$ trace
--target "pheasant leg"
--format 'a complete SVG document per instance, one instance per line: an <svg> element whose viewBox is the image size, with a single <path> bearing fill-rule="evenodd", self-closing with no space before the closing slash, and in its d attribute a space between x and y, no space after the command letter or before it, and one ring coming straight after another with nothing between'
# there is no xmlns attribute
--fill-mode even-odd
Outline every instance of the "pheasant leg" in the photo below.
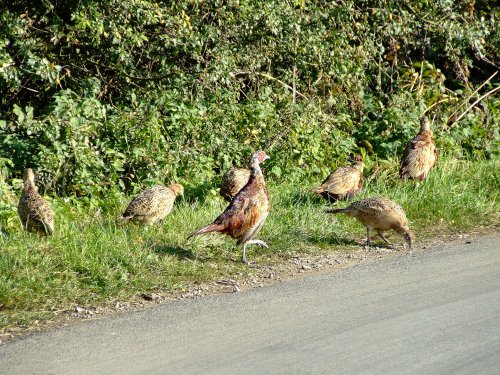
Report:
<svg viewBox="0 0 500 375"><path fill-rule="evenodd" d="M371 246L371 241L370 234L371 230L368 226L367 229L367 235L366 246L369 247Z"/></svg>
<svg viewBox="0 0 500 375"><path fill-rule="evenodd" d="M248 263L246 257L246 247L247 243L243 243L243 247L242 262L246 264Z"/></svg>
<svg viewBox="0 0 500 375"><path fill-rule="evenodd" d="M256 244L264 248L269 248L267 244L264 241L260 240L251 240L246 242L248 243L246 244Z"/></svg>
<svg viewBox="0 0 500 375"><path fill-rule="evenodd" d="M385 243L390 244L391 244L386 238L383 234L383 232L381 231L377 231L377 232L379 236Z"/></svg>
<svg viewBox="0 0 500 375"><path fill-rule="evenodd" d="M249 240L243 244L243 254L242 259L243 263L247 264L248 263L246 259L246 246L249 244L256 244L262 247L268 248L268 246L264 241L260 240Z"/></svg>

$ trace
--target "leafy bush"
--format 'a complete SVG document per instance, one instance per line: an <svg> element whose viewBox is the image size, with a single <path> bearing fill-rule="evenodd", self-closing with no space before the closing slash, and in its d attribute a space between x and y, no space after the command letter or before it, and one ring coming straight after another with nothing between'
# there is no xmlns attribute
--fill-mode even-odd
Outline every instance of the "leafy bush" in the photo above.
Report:
<svg viewBox="0 0 500 375"><path fill-rule="evenodd" d="M499 85L496 76L475 93L475 89L498 70L500 35L498 29L499 10L486 1L413 0L409 1L351 0L340 2L299 0L292 2L251 0L174 2L139 0L126 1L44 2L14 0L0 11L0 158L7 160L8 173L17 178L26 165L37 169L44 191L65 195L102 195L115 188L133 190L143 184L173 180L196 186L209 181L231 165L240 163L251 150L264 146L272 156L268 175L278 179L326 172L355 152L385 159L396 157L418 128L418 119L426 110L433 120L441 152L462 156L497 157L499 148L499 95L488 95L456 123L456 119L476 100Z"/></svg>

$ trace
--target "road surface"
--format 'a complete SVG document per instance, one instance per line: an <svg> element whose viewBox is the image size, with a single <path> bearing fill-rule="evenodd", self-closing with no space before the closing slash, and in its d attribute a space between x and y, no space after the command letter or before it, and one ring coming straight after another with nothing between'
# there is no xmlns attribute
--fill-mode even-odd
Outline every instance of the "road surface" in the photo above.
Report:
<svg viewBox="0 0 500 375"><path fill-rule="evenodd" d="M100 320L88 321L6 343L0 347L0 374L252 374L500 374L500 235L476 239L470 244L444 245L429 249L368 262L345 270L304 277L292 281L236 293L175 302L140 311Z"/></svg>

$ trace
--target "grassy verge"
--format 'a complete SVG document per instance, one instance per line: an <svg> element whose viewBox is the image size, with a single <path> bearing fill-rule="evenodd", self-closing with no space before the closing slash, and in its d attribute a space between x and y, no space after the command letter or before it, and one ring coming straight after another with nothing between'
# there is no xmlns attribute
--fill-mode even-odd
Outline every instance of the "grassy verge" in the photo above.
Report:
<svg viewBox="0 0 500 375"><path fill-rule="evenodd" d="M87 206L82 207L59 200L54 202L57 215L56 234L48 239L25 233L17 225L6 235L0 236L0 329L11 326L28 324L34 320L50 316L52 311L70 308L75 305L94 305L113 299L128 299L147 291L158 292L182 288L195 282L202 282L246 273L247 267L240 263L241 249L236 249L232 240L224 236L209 235L186 242L187 235L195 229L210 222L225 207L225 203L217 199L208 200L202 205L188 198L181 200L163 223L149 228L117 224L114 219L127 200L123 196L115 202L110 201L109 205L115 208L108 214L99 214L97 207ZM399 182L394 174L396 164L378 166L374 177L366 181L364 191L356 198L383 195L402 203L418 240L440 233L471 229L478 226L498 223L499 217L500 165L499 161L468 162L442 161L426 181L416 187L414 182ZM320 181L299 181L280 184L276 181L269 184L272 202L271 214L259 237L269 243L270 249L249 246L248 258L260 264L280 262L297 253L331 253L364 240L365 229L355 221L343 216L332 217L323 213L325 202L309 192ZM389 237L398 244L402 241L393 233ZM346 202L338 202L336 206L344 206Z"/></svg>

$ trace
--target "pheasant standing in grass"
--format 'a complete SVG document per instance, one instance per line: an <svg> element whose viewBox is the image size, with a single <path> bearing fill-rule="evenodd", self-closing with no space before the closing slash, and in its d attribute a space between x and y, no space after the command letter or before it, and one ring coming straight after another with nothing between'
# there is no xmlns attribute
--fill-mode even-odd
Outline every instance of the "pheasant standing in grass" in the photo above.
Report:
<svg viewBox="0 0 500 375"><path fill-rule="evenodd" d="M24 229L30 232L34 232L45 235L50 235L54 233L54 211L48 202L38 193L38 189L35 184L35 176L33 170L29 168L24 170L23 178L24 186L18 206L18 214Z"/></svg>
<svg viewBox="0 0 500 375"><path fill-rule="evenodd" d="M363 171L364 165L362 160L355 161L354 165L341 167L332 172L314 192L329 201L332 202L343 199L347 197L352 197L357 193L361 191L363 184Z"/></svg>
<svg viewBox="0 0 500 375"><path fill-rule="evenodd" d="M149 225L165 218L171 211L175 200L178 195L183 195L184 189L181 184L172 184L168 186L155 186L145 190L138 194L129 204L120 218L122 220L128 221L130 220L136 223Z"/></svg>
<svg viewBox="0 0 500 375"><path fill-rule="evenodd" d="M233 167L224 174L221 185L220 189L220 193L223 198L227 201L231 201L236 194L246 185L250 177L250 170L245 168L237 168Z"/></svg>
<svg viewBox="0 0 500 375"><path fill-rule="evenodd" d="M189 235L188 239L192 237L212 232L218 232L226 234L237 240L237 245L242 244L242 261L247 264L246 253L246 246L249 244L257 244L264 247L268 247L266 243L260 240L253 239L262 227L268 215L270 208L270 203L267 189L263 175L259 164L270 157L263 151L259 151L252 154L250 162L251 170L250 177L246 185L236 194L222 214L215 219L212 224L202 228Z"/></svg>
<svg viewBox="0 0 500 375"><path fill-rule="evenodd" d="M404 152L399 175L401 179L417 179L421 180L425 179L431 168L435 166L438 158L438 154L428 118L424 115L421 119L421 127L420 131L407 146Z"/></svg>
<svg viewBox="0 0 500 375"><path fill-rule="evenodd" d="M371 246L370 239L370 234L372 229L376 230L378 235L387 243L390 242L384 237L383 232L391 229L401 235L406 244L411 248L414 238L409 229L408 221L404 212L400 205L388 199L380 197L374 197L351 203L348 207L340 209L330 209L324 212L335 214L342 213L355 218L365 226L367 230L367 246Z"/></svg>

